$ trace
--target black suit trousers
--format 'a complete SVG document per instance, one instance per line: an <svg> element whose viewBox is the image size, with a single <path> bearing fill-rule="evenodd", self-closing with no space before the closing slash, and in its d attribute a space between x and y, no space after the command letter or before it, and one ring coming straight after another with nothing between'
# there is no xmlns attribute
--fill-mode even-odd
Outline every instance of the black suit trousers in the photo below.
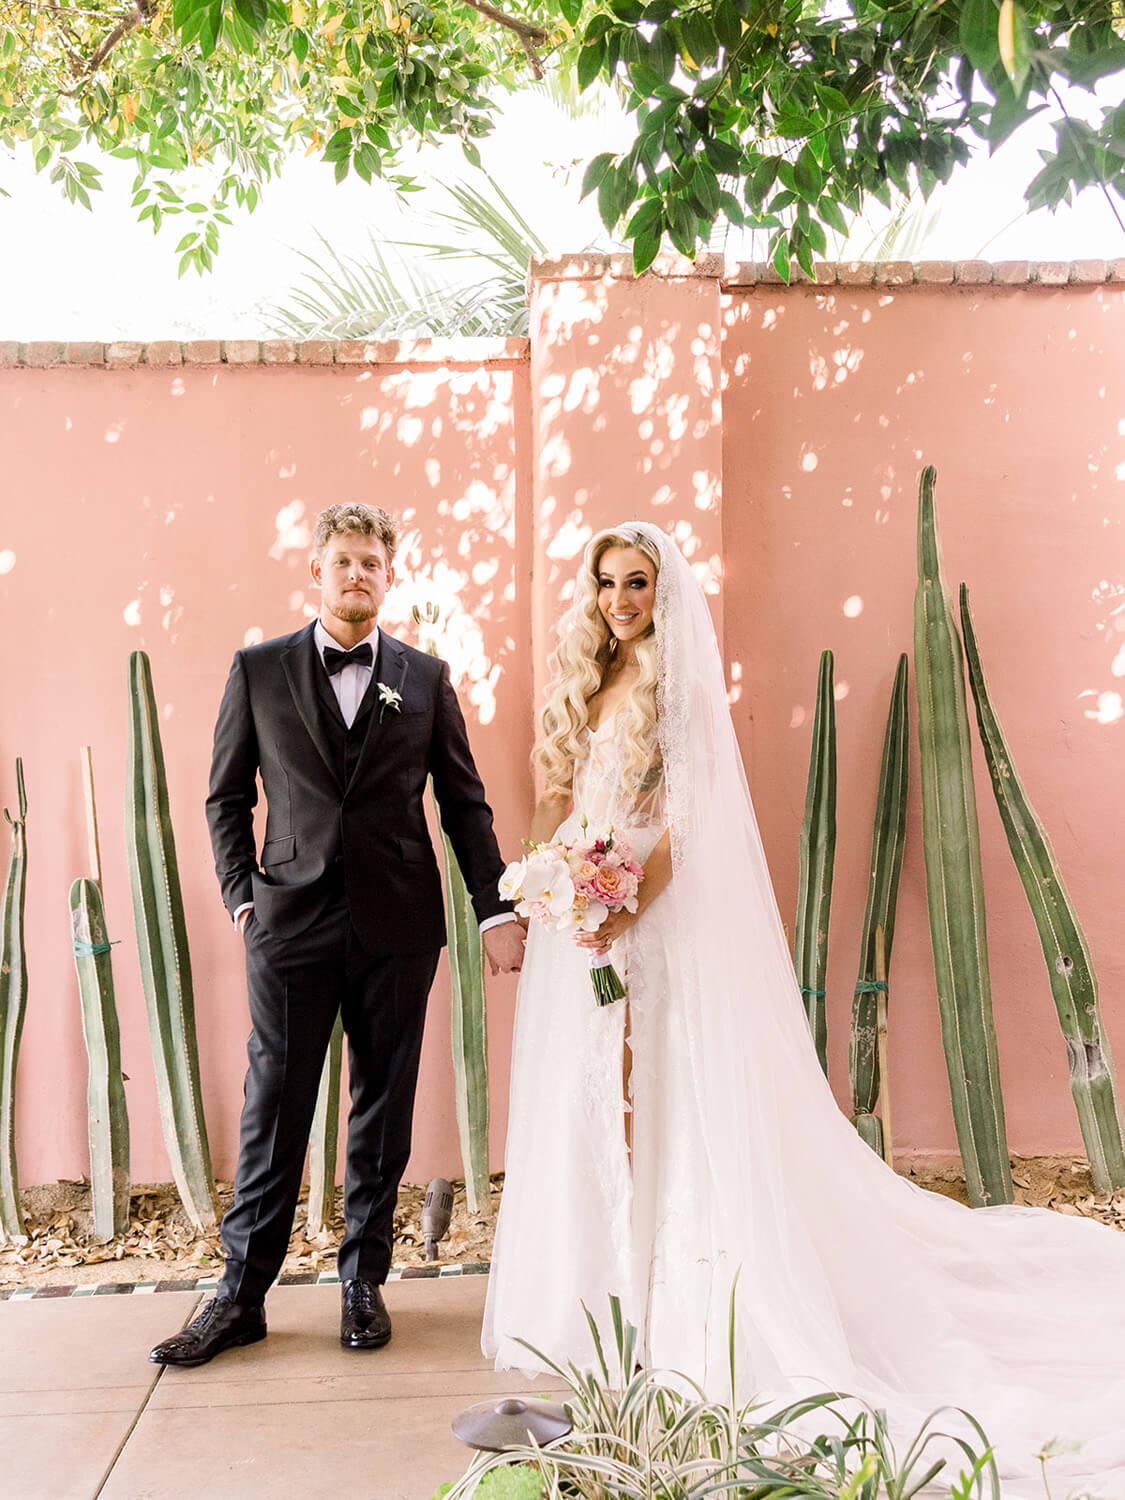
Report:
<svg viewBox="0 0 1125 1500"><path fill-rule="evenodd" d="M227 1258L220 1293L242 1304L260 1304L282 1265L288 1247L323 1065L337 1013L341 1014L348 1042L351 1103L348 1125L345 1188L345 1236L337 1259L341 1280L361 1277L382 1284L391 1265L396 1194L410 1153L412 1113L427 1000L437 966L438 952L373 958L363 949L340 894L311 928L287 939L270 932L251 913L244 932L251 1024L234 1202L220 1227Z"/></svg>

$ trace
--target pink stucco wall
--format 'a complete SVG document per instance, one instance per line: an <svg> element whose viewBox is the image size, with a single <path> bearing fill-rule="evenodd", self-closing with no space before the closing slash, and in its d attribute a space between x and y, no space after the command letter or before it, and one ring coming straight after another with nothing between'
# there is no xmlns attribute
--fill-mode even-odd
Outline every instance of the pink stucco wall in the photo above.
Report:
<svg viewBox="0 0 1125 1500"><path fill-rule="evenodd" d="M166 1178L136 958L121 822L127 652L150 651L161 709L195 974L206 1104L218 1172L232 1170L247 1023L239 944L218 901L202 814L213 717L233 649L296 627L315 605L307 574L308 521L321 505L351 495L398 509L408 534L385 623L413 639L410 604L434 598L446 606L445 637L505 849L516 849L534 797L526 764L553 628L585 540L600 526L640 514L674 529L708 589L728 662L732 703L784 916L790 924L818 652L836 651L840 763L840 829L829 973L830 1062L839 1096L846 1097L846 1047L882 730L895 659L911 646L915 491L921 464L935 462L949 581L970 583L986 669L1021 772L1050 831L1095 953L1109 1034L1125 1056L1125 945L1118 916L1125 801L1120 792L1124 661L1125 287L747 287L710 272L628 279L599 260L543 266L533 287L531 344L405 350L337 351L337 364L35 369L0 360L5 499L0 527L0 801L14 800L13 756L24 755L29 795L29 1006L19 1084L19 1157L26 1184L85 1170L85 1064L67 927L67 886L86 866L78 747L93 745L121 1018L137 1180ZM1060 1038L1035 936L983 774L979 788L996 1012L1011 1145L1028 1153L1079 1148ZM906 1155L954 1150L927 939L916 766L894 962L891 1048L898 1148ZM431 1003L411 1177L457 1171L445 979ZM501 1165L514 985L490 983L494 1165Z"/></svg>
<svg viewBox="0 0 1125 1500"><path fill-rule="evenodd" d="M194 973L205 1104L217 1174L233 1173L248 1024L240 943L218 898L203 813L214 717L234 649L300 627L317 603L308 574L309 522L323 505L354 496L398 510L406 531L400 562L403 582L389 602L383 622L414 640L410 603L433 599L445 605L444 647L456 671L479 765L494 799L504 846L516 844L528 821L527 759L530 751L529 537L516 518L529 507L527 350L516 343L512 357L456 366L439 357L356 369L206 368L0 372L5 496L0 544L1 799L14 801L14 756L24 757L29 799L28 958L30 993L19 1074L18 1137L22 1181L31 1183L88 1171L85 1155L85 1059L69 940L67 896L71 880L88 871L78 747L91 744L97 781L108 924L119 943L114 959L136 1181L170 1176L160 1134L127 877L122 816L127 727L126 664L133 648L149 652L160 710ZM419 1172L457 1160L444 974L432 997L416 1132ZM508 978L491 984L495 1097L504 1100L514 985ZM495 1149L502 1150L504 1110L497 1108Z"/></svg>
<svg viewBox="0 0 1125 1500"><path fill-rule="evenodd" d="M1125 865L1125 801L1121 782L1125 661L1125 288L760 288L732 289L725 303L723 517L728 655L742 691L735 711L783 913L792 923L796 897L796 854L819 652L835 652L839 753L839 838L829 960L830 1070L841 1094L846 1087L848 1013L856 974L881 738L898 653L911 650L917 480L924 463L937 466L939 514L949 586L969 585L985 671L1018 769L1053 841L1094 955L1109 1036L1125 1064L1125 949L1120 914ZM976 763L995 1010L1010 1146L1023 1154L1082 1148L1068 1086L1066 1058L1036 934L979 754ZM897 1147L907 1152L954 1149L928 940L916 752L894 956L890 1054L895 1087Z"/></svg>

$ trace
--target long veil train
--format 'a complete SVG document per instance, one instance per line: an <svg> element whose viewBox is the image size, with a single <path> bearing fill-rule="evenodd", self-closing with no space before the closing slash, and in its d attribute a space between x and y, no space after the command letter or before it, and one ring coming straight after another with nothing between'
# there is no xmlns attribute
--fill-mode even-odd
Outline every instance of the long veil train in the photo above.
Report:
<svg viewBox="0 0 1125 1500"><path fill-rule="evenodd" d="M597 1311L615 1291L645 1335L650 1362L689 1374L720 1398L728 1389L727 1313L736 1272L737 1359L745 1394L821 1386L849 1391L887 1409L905 1432L945 1403L970 1409L989 1433L1012 1500L1042 1495L1036 1452L1054 1437L1082 1443L1079 1453L1053 1461L1051 1475L1108 1497L1125 1496L1125 1238L1091 1221L1011 1205L972 1211L901 1179L867 1148L837 1107L812 1047L727 704L723 668L705 597L673 541L653 525L632 522L658 545L659 730L675 876L627 938L634 1023L649 1027L648 1075L634 1080L635 1130L646 1107L650 1145L629 1170L610 1116L620 1112L620 1015L567 1020L569 997L589 994L580 956L566 941L532 931L517 1014L506 1180L482 1343L500 1367L530 1365L521 1337L555 1358L582 1360L589 1353L579 1297Z"/></svg>

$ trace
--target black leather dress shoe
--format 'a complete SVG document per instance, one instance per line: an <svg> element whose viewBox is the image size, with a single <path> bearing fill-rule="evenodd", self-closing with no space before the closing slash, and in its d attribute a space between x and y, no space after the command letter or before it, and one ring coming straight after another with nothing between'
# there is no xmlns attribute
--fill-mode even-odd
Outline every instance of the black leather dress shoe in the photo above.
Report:
<svg viewBox="0 0 1125 1500"><path fill-rule="evenodd" d="M157 1345L150 1353L149 1360L154 1363L184 1367L192 1367L204 1364L227 1348L252 1344L266 1337L267 1329L263 1305L239 1305L222 1295L210 1300L186 1328Z"/></svg>
<svg viewBox="0 0 1125 1500"><path fill-rule="evenodd" d="M340 1341L345 1348L360 1349L373 1349L385 1345L391 1337L391 1321L383 1300L380 1285L362 1278L355 1278L341 1283L341 1324Z"/></svg>

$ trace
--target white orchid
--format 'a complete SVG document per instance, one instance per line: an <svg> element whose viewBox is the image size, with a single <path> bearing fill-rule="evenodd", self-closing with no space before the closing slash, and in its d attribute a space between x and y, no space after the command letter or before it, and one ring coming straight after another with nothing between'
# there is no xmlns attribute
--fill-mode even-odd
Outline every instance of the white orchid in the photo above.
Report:
<svg viewBox="0 0 1125 1500"><path fill-rule="evenodd" d="M523 894L524 902L543 908L554 918L560 918L572 907L575 897L575 888L565 861L554 855L536 854L527 860L523 883Z"/></svg>
<svg viewBox="0 0 1125 1500"><path fill-rule="evenodd" d="M603 904L577 896L571 909L558 919L555 929L561 933L584 932L595 932L608 915L608 908Z"/></svg>
<svg viewBox="0 0 1125 1500"><path fill-rule="evenodd" d="M499 880L499 893L503 899L511 901L520 900L527 866L526 857L508 864Z"/></svg>

